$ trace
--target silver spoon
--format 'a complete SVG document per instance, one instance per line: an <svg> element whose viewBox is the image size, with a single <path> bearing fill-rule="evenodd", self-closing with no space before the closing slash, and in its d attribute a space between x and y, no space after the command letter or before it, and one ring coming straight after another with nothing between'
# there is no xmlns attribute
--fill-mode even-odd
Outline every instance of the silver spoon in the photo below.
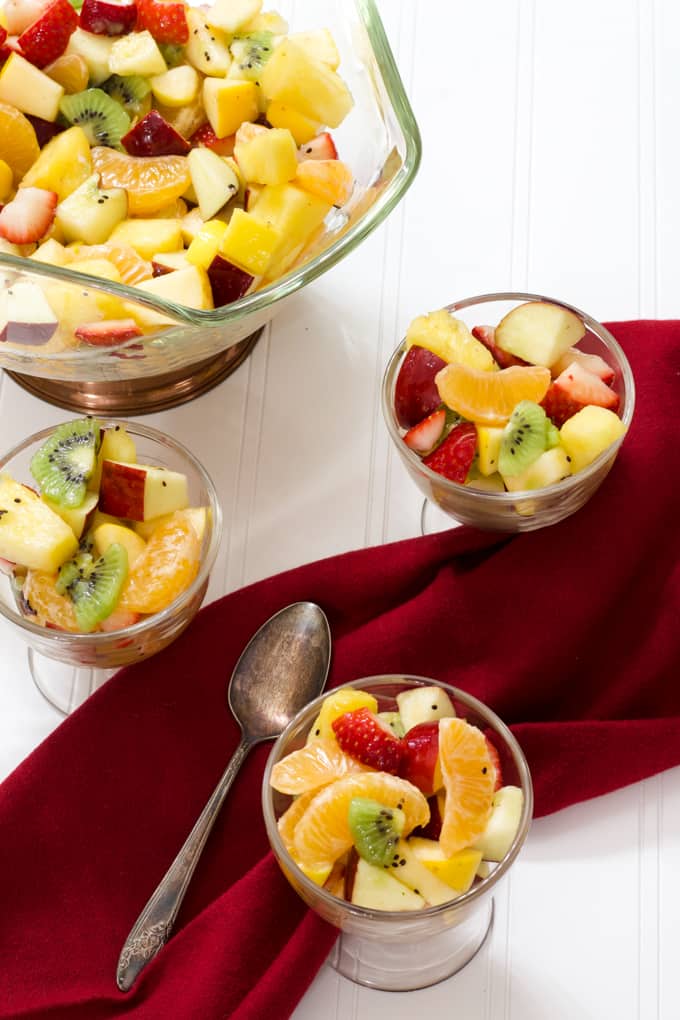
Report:
<svg viewBox="0 0 680 1020"><path fill-rule="evenodd" d="M227 793L245 757L255 744L278 736L297 712L323 690L329 668L331 641L329 625L323 611L312 602L297 602L281 610L262 625L246 646L234 668L228 690L229 705L241 729L241 739L224 773L177 856L146 905L125 942L118 961L116 980L119 990L128 991L141 971L168 940L180 906L208 836Z"/></svg>

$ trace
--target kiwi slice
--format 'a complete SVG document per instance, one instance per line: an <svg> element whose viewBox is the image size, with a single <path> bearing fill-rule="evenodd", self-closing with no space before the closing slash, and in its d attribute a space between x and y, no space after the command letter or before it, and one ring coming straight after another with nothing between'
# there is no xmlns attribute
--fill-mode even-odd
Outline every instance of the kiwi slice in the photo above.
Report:
<svg viewBox="0 0 680 1020"><path fill-rule="evenodd" d="M113 543L103 555L87 566L83 564L66 588L66 592L73 603L75 617L81 631L88 633L93 630L114 611L119 602L122 589L128 574L128 556L125 547L118 543Z"/></svg>
<svg viewBox="0 0 680 1020"><path fill-rule="evenodd" d="M83 129L91 146L108 146L119 149L121 137L130 129L130 117L117 101L100 88L90 88L78 93L64 96L60 102L59 108L62 116L70 125L78 125Z"/></svg>
<svg viewBox="0 0 680 1020"><path fill-rule="evenodd" d="M400 738L404 736L405 732L399 711L385 711L377 713L377 717L387 724L395 735Z"/></svg>
<svg viewBox="0 0 680 1020"><path fill-rule="evenodd" d="M392 858L396 845L405 827L405 813L398 808L390 808L370 798L356 797L350 801L348 812L348 823L356 849L360 856L369 863L378 866L388 866Z"/></svg>
<svg viewBox="0 0 680 1020"><path fill-rule="evenodd" d="M89 573L94 563L94 559L91 553L86 551L79 551L74 558L65 562L59 569L55 587L58 592L63 595L68 593L70 588L77 579L85 576Z"/></svg>
<svg viewBox="0 0 680 1020"><path fill-rule="evenodd" d="M158 47L169 69L170 68L178 66L186 62L185 57L185 52L184 47L177 44L167 43L158 43ZM140 79L143 81L146 79Z"/></svg>
<svg viewBox="0 0 680 1020"><path fill-rule="evenodd" d="M122 76L113 74L101 84L100 88L109 96L124 108L125 112L133 119L143 112L149 112L151 105L149 98L151 89L148 79L138 75Z"/></svg>
<svg viewBox="0 0 680 1020"><path fill-rule="evenodd" d="M100 442L100 423L94 419L86 418L63 424L57 427L51 435L32 457L30 471L40 488L42 494L61 507L70 508L81 506L87 493L87 483L95 467L96 457Z"/></svg>
<svg viewBox="0 0 680 1020"><path fill-rule="evenodd" d="M549 450L559 445L560 441L560 431L548 417L546 420L546 449Z"/></svg>
<svg viewBox="0 0 680 1020"><path fill-rule="evenodd" d="M257 81L274 48L273 43L273 33L265 31L234 36L230 45L230 50L240 75L247 80Z"/></svg>
<svg viewBox="0 0 680 1020"><path fill-rule="evenodd" d="M535 402L523 400L516 405L504 430L499 454L498 467L501 475L511 477L522 472L531 465L546 448L547 432L547 417L544 410Z"/></svg>

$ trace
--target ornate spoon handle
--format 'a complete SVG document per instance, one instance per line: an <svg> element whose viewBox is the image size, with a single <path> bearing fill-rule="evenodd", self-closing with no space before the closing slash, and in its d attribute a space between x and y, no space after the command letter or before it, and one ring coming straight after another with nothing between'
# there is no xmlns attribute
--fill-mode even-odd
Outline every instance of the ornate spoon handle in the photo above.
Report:
<svg viewBox="0 0 680 1020"><path fill-rule="evenodd" d="M254 743L243 736L222 776L178 854L147 903L127 938L120 954L116 975L116 983L121 991L128 991L141 971L165 944L169 937L176 917L208 836L227 793L241 765Z"/></svg>

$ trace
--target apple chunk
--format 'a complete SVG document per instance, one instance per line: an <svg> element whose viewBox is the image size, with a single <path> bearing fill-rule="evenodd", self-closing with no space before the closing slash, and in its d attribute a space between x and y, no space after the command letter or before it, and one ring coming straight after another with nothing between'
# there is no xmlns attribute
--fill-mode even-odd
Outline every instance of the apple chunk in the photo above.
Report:
<svg viewBox="0 0 680 1020"><path fill-rule="evenodd" d="M515 306L501 321L495 329L495 342L501 349L535 365L551 367L567 349L578 342L585 335L585 325L578 315L568 309L550 302L535 301Z"/></svg>
<svg viewBox="0 0 680 1020"><path fill-rule="evenodd" d="M109 460L103 460L102 465L99 506L102 513L133 521L146 521L170 512L188 507L188 483L185 475L160 467Z"/></svg>

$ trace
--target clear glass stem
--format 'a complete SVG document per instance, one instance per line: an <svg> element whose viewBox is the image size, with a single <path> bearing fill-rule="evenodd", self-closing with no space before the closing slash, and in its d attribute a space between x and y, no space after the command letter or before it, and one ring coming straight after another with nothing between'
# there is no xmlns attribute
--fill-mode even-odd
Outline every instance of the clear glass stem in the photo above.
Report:
<svg viewBox="0 0 680 1020"><path fill-rule="evenodd" d="M77 708L115 672L115 670L89 667L78 667L51 659L36 652L30 646L27 653L30 674L39 692L52 707L66 717Z"/></svg>

